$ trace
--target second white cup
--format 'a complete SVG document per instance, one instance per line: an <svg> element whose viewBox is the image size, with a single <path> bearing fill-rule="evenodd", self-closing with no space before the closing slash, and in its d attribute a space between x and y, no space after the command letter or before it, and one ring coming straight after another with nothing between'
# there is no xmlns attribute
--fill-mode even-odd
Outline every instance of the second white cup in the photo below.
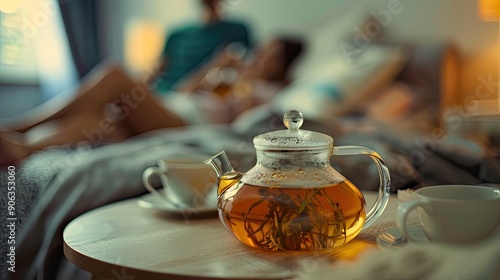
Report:
<svg viewBox="0 0 500 280"><path fill-rule="evenodd" d="M410 212L417 209L419 222L427 238L432 242L455 243L465 243L478 241L487 237L500 225L500 189L496 188L468 185L444 185L442 186L434 186L422 188L415 192L416 200L408 201L399 205L397 212L396 225L401 232L408 238L413 240L407 229L407 219Z"/></svg>

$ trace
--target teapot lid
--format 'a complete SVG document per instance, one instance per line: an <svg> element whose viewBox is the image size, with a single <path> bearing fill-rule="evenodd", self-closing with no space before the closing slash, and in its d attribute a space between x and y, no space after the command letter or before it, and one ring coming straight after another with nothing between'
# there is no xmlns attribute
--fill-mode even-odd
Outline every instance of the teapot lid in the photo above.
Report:
<svg viewBox="0 0 500 280"><path fill-rule="evenodd" d="M302 113L296 110L291 110L284 114L283 120L284 124L288 129L269 132L256 136L253 141L255 148L259 150L287 150L322 149L331 148L333 145L333 138L327 135L322 133L299 129L303 123L303 117Z"/></svg>

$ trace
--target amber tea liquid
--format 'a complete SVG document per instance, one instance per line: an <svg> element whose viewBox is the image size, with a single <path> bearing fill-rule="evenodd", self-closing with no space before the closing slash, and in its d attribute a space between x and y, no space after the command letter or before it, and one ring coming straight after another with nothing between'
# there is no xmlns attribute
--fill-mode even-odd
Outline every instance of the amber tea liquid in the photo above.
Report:
<svg viewBox="0 0 500 280"><path fill-rule="evenodd" d="M313 250L338 247L352 240L361 230L366 218L365 201L359 190L346 180L339 184L316 188L304 188L262 187L241 183L237 184L241 176L223 176L218 185L228 190L219 198L220 207L219 213L226 228L242 242L248 246L270 250Z"/></svg>

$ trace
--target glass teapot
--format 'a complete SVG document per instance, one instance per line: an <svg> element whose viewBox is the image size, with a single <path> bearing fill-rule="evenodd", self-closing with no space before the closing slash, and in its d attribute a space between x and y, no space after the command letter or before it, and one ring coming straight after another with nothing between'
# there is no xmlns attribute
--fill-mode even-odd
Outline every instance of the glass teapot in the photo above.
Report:
<svg viewBox="0 0 500 280"><path fill-rule="evenodd" d="M233 169L224 151L206 160L205 164L211 164L218 176L218 213L223 226L243 243L251 247L273 250L307 251L338 247L354 239L362 229L369 227L382 213L388 203L390 192L390 177L388 169L381 157L375 152L367 148L359 146L349 146L333 147L333 138L325 134L299 129L303 122L303 117L300 112L293 110L285 114L283 120L288 130L273 131L255 137L253 141L256 149L257 163L252 169L244 174ZM349 181L330 166L330 156L332 155L369 155L374 161L379 172L380 182L378 197L373 208L366 213L365 200L361 192Z"/></svg>

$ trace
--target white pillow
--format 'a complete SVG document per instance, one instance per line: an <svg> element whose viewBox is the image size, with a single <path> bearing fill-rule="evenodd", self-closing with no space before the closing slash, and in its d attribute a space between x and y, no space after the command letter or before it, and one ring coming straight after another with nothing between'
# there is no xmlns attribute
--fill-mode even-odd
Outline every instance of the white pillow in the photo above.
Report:
<svg viewBox="0 0 500 280"><path fill-rule="evenodd" d="M396 47L386 47L369 45L362 49L357 57L347 57L341 54L337 54L326 58L310 73L298 79L277 95L273 103L273 107L279 114L292 109L301 111L305 117L316 119L324 119L336 114L343 114L353 109L362 101L368 98L391 82L401 69L405 60L403 49Z"/></svg>
<svg viewBox="0 0 500 280"><path fill-rule="evenodd" d="M365 7L359 6L346 12L341 16L332 17L318 26L310 29L302 36L306 43L306 48L305 55L300 58L300 63L296 64L292 72L294 80L301 77L312 71L327 58L342 51L340 46L344 46L348 42L352 41L356 34L355 27L364 26L364 24L370 16L369 12Z"/></svg>

